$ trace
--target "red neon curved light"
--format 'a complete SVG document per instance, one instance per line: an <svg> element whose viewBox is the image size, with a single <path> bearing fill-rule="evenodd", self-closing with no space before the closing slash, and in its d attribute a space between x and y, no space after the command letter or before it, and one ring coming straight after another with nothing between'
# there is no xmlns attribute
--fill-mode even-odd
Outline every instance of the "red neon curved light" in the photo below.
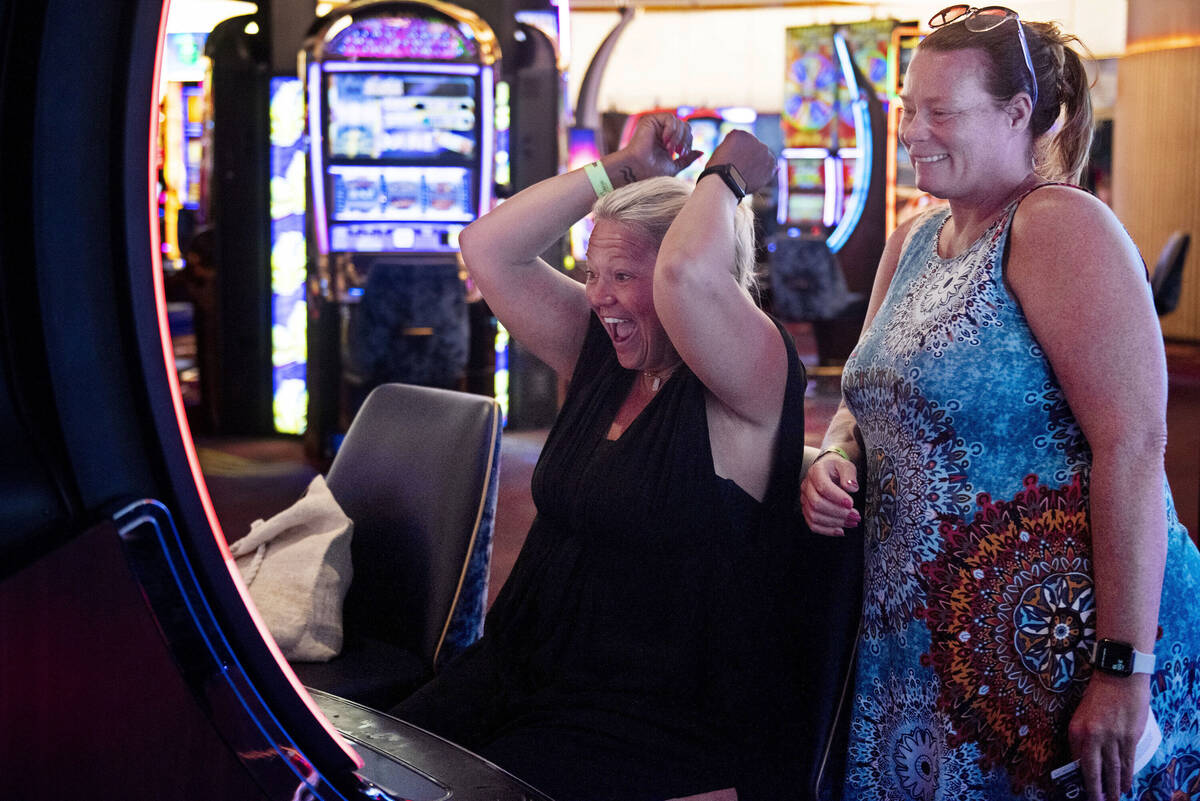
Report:
<svg viewBox="0 0 1200 801"><path fill-rule="evenodd" d="M179 384L171 341L162 268L155 188L159 85L170 0L164 0L157 37L149 119L146 197L148 202L151 266L159 335L175 418L194 483L215 541L219 548L231 577L247 610L283 674L314 717L358 768L365 766L362 757L353 750L329 722L306 691L269 632L249 594L230 552L204 479L191 433Z"/></svg>

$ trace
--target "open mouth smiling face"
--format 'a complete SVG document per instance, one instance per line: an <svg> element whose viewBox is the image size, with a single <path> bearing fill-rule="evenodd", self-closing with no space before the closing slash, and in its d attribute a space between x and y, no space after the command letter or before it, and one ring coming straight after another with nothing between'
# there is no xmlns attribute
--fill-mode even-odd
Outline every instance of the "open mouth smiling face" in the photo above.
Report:
<svg viewBox="0 0 1200 801"><path fill-rule="evenodd" d="M656 313L653 300L653 277L657 246L645 235L622 224L602 219L596 223L589 241L586 281L586 291L589 304L607 330L622 366L628 369L655 370L673 363L678 359Z"/></svg>

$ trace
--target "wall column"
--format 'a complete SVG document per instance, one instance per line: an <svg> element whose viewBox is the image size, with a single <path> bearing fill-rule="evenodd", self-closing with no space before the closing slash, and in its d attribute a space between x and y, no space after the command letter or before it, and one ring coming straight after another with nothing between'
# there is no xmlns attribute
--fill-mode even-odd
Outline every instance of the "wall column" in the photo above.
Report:
<svg viewBox="0 0 1200 801"><path fill-rule="evenodd" d="M1126 52L1119 62L1113 138L1113 207L1152 269L1167 238L1174 230L1190 231L1193 241L1184 270L1182 298L1176 311L1161 319L1165 338L1200 341L1200 147L1200 93L1200 4L1194 0L1139 0L1128 4Z"/></svg>

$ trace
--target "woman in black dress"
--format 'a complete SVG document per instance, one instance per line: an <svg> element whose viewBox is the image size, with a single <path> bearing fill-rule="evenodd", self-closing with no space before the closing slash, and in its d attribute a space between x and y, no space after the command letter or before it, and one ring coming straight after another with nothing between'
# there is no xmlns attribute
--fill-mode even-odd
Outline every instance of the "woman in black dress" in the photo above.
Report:
<svg viewBox="0 0 1200 801"><path fill-rule="evenodd" d="M484 637L392 713L487 757L560 801L657 801L704 793L708 799L790 798L788 750L797 721L793 647L795 546L785 526L795 499L803 440L804 374L789 336L753 302L753 217L741 196L764 185L774 175L775 159L755 137L735 130L716 149L694 190L673 176L697 158L687 124L668 113L642 118L629 146L588 167L548 179L518 194L471 225L460 237L465 264L495 314L515 338L571 383L535 471L532 489L538 512L516 566L488 615ZM594 207L594 222L583 285L537 257Z"/></svg>

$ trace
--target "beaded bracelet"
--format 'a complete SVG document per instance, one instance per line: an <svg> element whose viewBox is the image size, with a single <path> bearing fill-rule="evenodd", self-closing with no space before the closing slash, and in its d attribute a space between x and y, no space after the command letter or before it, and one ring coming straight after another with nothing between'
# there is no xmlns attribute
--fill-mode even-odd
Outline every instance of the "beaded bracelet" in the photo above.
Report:
<svg viewBox="0 0 1200 801"><path fill-rule="evenodd" d="M605 169L600 161L594 161L584 166L584 170L597 197L599 198L615 190Z"/></svg>

